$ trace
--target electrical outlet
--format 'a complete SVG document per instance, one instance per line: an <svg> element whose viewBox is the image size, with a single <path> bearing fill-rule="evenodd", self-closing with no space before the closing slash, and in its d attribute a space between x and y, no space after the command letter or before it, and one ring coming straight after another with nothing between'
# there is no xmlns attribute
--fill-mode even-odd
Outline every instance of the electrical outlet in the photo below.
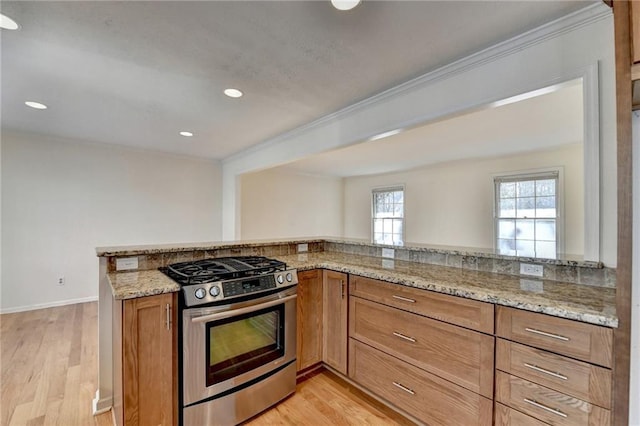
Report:
<svg viewBox="0 0 640 426"><path fill-rule="evenodd" d="M65 284L65 277L63 276L59 276L61 277L58 277L57 281L57 285L60 286L64 286Z"/></svg>
<svg viewBox="0 0 640 426"><path fill-rule="evenodd" d="M382 257L385 258L389 258L393 259L394 257L394 249L386 248L382 248Z"/></svg>
<svg viewBox="0 0 640 426"><path fill-rule="evenodd" d="M298 244L297 249L298 253L308 252L308 244L306 243L302 243L304 244Z"/></svg>
<svg viewBox="0 0 640 426"><path fill-rule="evenodd" d="M520 274L523 275L527 275L539 277L543 277L543 265L530 264L524 263L520 263Z"/></svg>
<svg viewBox="0 0 640 426"><path fill-rule="evenodd" d="M137 270L138 268L138 257L129 257L125 258L116 258L116 269L117 271L126 270Z"/></svg>

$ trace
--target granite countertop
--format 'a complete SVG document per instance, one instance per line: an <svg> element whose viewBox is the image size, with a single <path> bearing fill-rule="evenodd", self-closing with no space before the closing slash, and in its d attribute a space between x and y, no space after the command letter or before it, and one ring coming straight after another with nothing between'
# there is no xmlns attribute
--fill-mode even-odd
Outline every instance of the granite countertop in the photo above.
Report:
<svg viewBox="0 0 640 426"><path fill-rule="evenodd" d="M412 251L451 254L465 256L475 256L487 258L540 263L554 265L578 266L594 268L603 268L602 262L585 260L580 256L560 254L555 259L520 257L501 254L492 248L483 248L448 246L408 242L401 245L388 245L375 243L370 240L353 238L321 236L323 237L303 237L288 239L244 240L220 242L201 242L166 244L135 245L125 246L97 247L96 254L100 257L128 256L145 255L172 252L177 253L181 252L247 248L282 244L325 243L330 243L380 248L402 249Z"/></svg>
<svg viewBox="0 0 640 426"><path fill-rule="evenodd" d="M159 270L155 269L153 270L147 270L128 272L113 272L108 274L108 278L113 292L114 298L118 300L135 298L179 291L181 286Z"/></svg>
<svg viewBox="0 0 640 426"><path fill-rule="evenodd" d="M303 270L322 268L343 272L486 302L493 303L609 327L617 327L618 323L615 308L615 289L589 286L531 278L524 279L516 276L397 260L334 252L322 252L305 254L273 256L287 263L288 267ZM157 269L133 272L114 272L108 275L115 299L126 299L179 291L180 286Z"/></svg>
<svg viewBox="0 0 640 426"><path fill-rule="evenodd" d="M609 327L617 327L618 323L615 307L615 289L589 286L531 278L524 279L516 276L411 262L341 253L322 252L275 257L285 262L289 267L301 270L321 268L343 272L472 299L522 309Z"/></svg>

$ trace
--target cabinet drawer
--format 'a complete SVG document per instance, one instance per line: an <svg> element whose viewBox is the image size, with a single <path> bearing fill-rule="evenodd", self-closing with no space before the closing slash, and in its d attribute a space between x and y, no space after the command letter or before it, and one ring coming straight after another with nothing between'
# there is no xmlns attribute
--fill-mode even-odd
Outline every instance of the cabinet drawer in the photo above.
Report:
<svg viewBox="0 0 640 426"><path fill-rule="evenodd" d="M350 301L349 334L352 337L443 378L487 397L491 398L493 393L493 374L495 338L487 335L431 319L356 297L352 297Z"/></svg>
<svg viewBox="0 0 640 426"><path fill-rule="evenodd" d="M428 424L441 425L492 425L492 401L477 394L455 385L409 364L355 340L350 338L349 376L355 381L394 405Z"/></svg>
<svg viewBox="0 0 640 426"><path fill-rule="evenodd" d="M611 367L612 361L612 330L608 328L521 310L502 306L497 306L496 334L501 337L575 358L607 367Z"/></svg>
<svg viewBox="0 0 640 426"><path fill-rule="evenodd" d="M605 368L596 366L541 350L500 339L496 339L496 368L503 371L567 394L605 408L611 408L611 371Z"/></svg>
<svg viewBox="0 0 640 426"><path fill-rule="evenodd" d="M494 334L494 304L481 302L458 297L441 294L434 292L357 276L350 276L350 294L363 298L381 303L457 325L490 334Z"/></svg>
<svg viewBox="0 0 640 426"><path fill-rule="evenodd" d="M601 426L610 424L610 411L581 400L500 371L496 371L496 401L534 417L552 425L587 426Z"/></svg>
<svg viewBox="0 0 640 426"><path fill-rule="evenodd" d="M495 426L545 426L548 425L534 418L512 409L499 403L495 403Z"/></svg>

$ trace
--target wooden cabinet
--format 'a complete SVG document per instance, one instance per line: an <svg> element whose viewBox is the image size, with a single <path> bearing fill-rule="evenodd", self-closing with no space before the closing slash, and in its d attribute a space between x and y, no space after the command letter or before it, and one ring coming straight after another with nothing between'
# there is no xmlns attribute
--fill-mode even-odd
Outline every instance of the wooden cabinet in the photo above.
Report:
<svg viewBox="0 0 640 426"><path fill-rule="evenodd" d="M348 337L347 333L348 325L347 321L348 303L348 297L347 290L348 278L346 274L332 271L324 270L323 276L323 362L337 371L343 374L347 375L347 353Z"/></svg>
<svg viewBox="0 0 640 426"><path fill-rule="evenodd" d="M114 413L117 425L135 426L152 425L172 426L177 423L177 363L176 350L177 292L125 300L115 300L113 316L114 350Z"/></svg>
<svg viewBox="0 0 640 426"><path fill-rule="evenodd" d="M493 397L494 337L446 323L414 314L356 297L350 299L350 337L377 348L391 355L472 391L489 398Z"/></svg>
<svg viewBox="0 0 640 426"><path fill-rule="evenodd" d="M543 349L602 366L611 367L612 361L612 349L613 333L612 329L542 314L535 313L502 306L497 306L496 334L500 337Z"/></svg>
<svg viewBox="0 0 640 426"><path fill-rule="evenodd" d="M610 411L578 399L512 375L497 370L496 375L496 401L549 424L556 425L579 426L602 426L610 424Z"/></svg>
<svg viewBox="0 0 640 426"><path fill-rule="evenodd" d="M489 334L494 334L494 304L486 303L454 296L447 295L363 277L350 276L349 289L351 295L363 298L442 321Z"/></svg>
<svg viewBox="0 0 640 426"><path fill-rule="evenodd" d="M297 371L301 371L318 363L322 362L323 354L322 350L323 346L322 342L323 338L323 277L322 270L302 271L298 273L297 302Z"/></svg>
<svg viewBox="0 0 640 426"><path fill-rule="evenodd" d="M349 371L352 379L376 394L418 419L428 424L439 425L477 425L490 426L492 421L492 400L465 389L435 375L400 360L355 339L350 339Z"/></svg>
<svg viewBox="0 0 640 426"><path fill-rule="evenodd" d="M491 425L493 417L493 394L495 337L456 324L493 332L493 305L396 285L366 278L351 276L349 284L349 378L403 411L428 424L449 425Z"/></svg>
<svg viewBox="0 0 640 426"><path fill-rule="evenodd" d="M606 425L610 424L611 392L611 371L608 367L612 361L612 329L551 316L499 306L497 310L496 323L497 342L496 351L496 402L546 423L556 425ZM512 424L512 415L496 416L496 425Z"/></svg>

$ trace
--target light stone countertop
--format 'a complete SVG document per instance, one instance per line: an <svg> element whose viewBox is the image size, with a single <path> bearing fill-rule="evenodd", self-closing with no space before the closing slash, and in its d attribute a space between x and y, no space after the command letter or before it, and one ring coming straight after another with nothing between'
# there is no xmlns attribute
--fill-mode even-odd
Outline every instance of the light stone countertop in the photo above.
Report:
<svg viewBox="0 0 640 426"><path fill-rule="evenodd" d="M108 274L108 278L113 292L114 297L118 300L135 298L179 291L181 286L162 272L156 269L152 270L147 270L127 272L113 272Z"/></svg>
<svg viewBox="0 0 640 426"><path fill-rule="evenodd" d="M521 278L516 276L374 257L332 252L321 252L294 255L272 256L287 263L288 267L303 270L319 268L354 274L399 284L511 307L522 309L609 327L617 327L618 323L615 308L615 289L589 286L532 278ZM125 299L178 291L181 287L157 269L147 271L110 273L109 278L116 299Z"/></svg>

